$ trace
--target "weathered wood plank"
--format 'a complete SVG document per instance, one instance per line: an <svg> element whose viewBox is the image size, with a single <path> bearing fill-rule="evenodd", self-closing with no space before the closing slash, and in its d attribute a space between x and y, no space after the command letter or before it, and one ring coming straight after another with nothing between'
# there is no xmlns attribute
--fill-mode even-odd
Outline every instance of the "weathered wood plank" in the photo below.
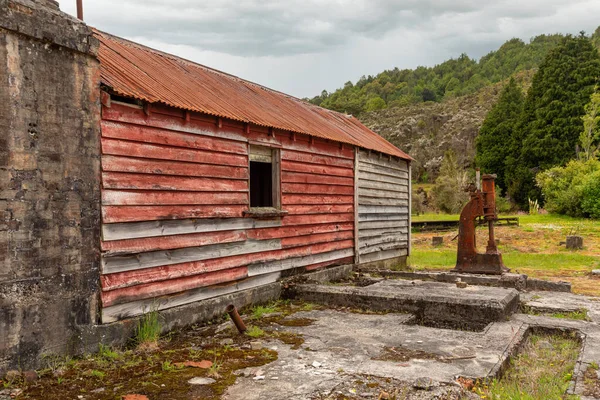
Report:
<svg viewBox="0 0 600 400"><path fill-rule="evenodd" d="M376 181L372 181L363 179L360 179L358 183L358 187L362 189L375 190L380 190L396 192L404 192L408 193L408 181L407 179L406 184L388 183Z"/></svg>
<svg viewBox="0 0 600 400"><path fill-rule="evenodd" d="M248 142L249 138L242 133L224 129L218 129L216 123L210 123L193 119L184 123L184 119L170 118L155 114L145 115L143 111L122 105L114 104L109 108L104 107L102 110L102 119L106 121L113 121L142 126L148 126L173 131L183 132L208 137L216 137L229 139L244 142Z"/></svg>
<svg viewBox="0 0 600 400"><path fill-rule="evenodd" d="M213 205L197 205L173 206L169 205L165 206L158 205L156 206L102 206L102 215L103 223L117 223L147 221L177 219L200 218L235 218L243 216L243 211L247 210L248 206L244 205L221 206Z"/></svg>
<svg viewBox="0 0 600 400"><path fill-rule="evenodd" d="M102 183L104 189L148 190L196 191L201 192L217 192L221 191L244 192L248 191L247 181L196 177L187 177L156 175L139 174L108 172L102 172Z"/></svg>
<svg viewBox="0 0 600 400"><path fill-rule="evenodd" d="M378 253L396 249L408 249L408 243L406 240L405 242L383 243L377 244L367 247L362 247L358 250L361 256L372 253Z"/></svg>
<svg viewBox="0 0 600 400"><path fill-rule="evenodd" d="M324 214L302 215L297 215L287 216L283 218L282 223L283 226L303 225L310 224L320 224L338 222L340 223L345 222L349 222L353 221L354 217L353 213L343 213L338 214Z"/></svg>
<svg viewBox="0 0 600 400"><path fill-rule="evenodd" d="M124 172L159 175L192 176L211 178L221 178L247 180L249 175L247 165L242 167L225 166L160 160L153 160L118 156L102 155L102 167L103 171Z"/></svg>
<svg viewBox="0 0 600 400"><path fill-rule="evenodd" d="M301 257L289 258L269 262L252 264L248 266L248 274L250 277L260 275L296 268L307 266L313 264L330 261L343 259L354 255L354 248L348 248L346 249L333 251L324 253L309 255Z"/></svg>
<svg viewBox="0 0 600 400"><path fill-rule="evenodd" d="M408 203L403 206L390 206L368 205L363 205L359 206L359 214L388 214L392 213L395 214L399 214L408 213Z"/></svg>
<svg viewBox="0 0 600 400"><path fill-rule="evenodd" d="M358 191L359 199L364 197L369 198L378 198L399 199L408 199L408 191L394 191L371 189L359 188Z"/></svg>
<svg viewBox="0 0 600 400"><path fill-rule="evenodd" d="M103 307L120 304L177 293L202 287L231 282L248 277L248 270L246 266L237 268L197 275L182 278L144 284L108 291L101 292L101 299Z"/></svg>
<svg viewBox="0 0 600 400"><path fill-rule="evenodd" d="M304 163L350 168L352 168L355 162L351 159L319 155L311 153L307 153L289 150L284 148L281 153L282 153L282 160L294 161Z"/></svg>
<svg viewBox="0 0 600 400"><path fill-rule="evenodd" d="M288 133L281 135L276 135L283 148L287 150L291 150L313 154L349 159L354 160L354 149L349 146L340 147L338 143L332 142L325 142L321 139L317 138L313 138L312 143L309 142L309 137L305 135L296 135L296 140L292 140Z"/></svg>
<svg viewBox="0 0 600 400"><path fill-rule="evenodd" d="M178 132L171 130L128 124L120 122L102 120L101 124L102 132L102 137L163 145L192 149L196 149L245 155L247 152L247 146L242 142L214 137L208 138L194 134Z"/></svg>
<svg viewBox="0 0 600 400"><path fill-rule="evenodd" d="M102 273L106 274L176 264L244 254L256 253L266 251L281 249L281 245L280 240L270 240L260 241L248 240L243 242L227 243L185 248L167 251L157 251L141 253L130 256L102 257Z"/></svg>
<svg viewBox="0 0 600 400"><path fill-rule="evenodd" d="M143 284L174 279L200 274L245 266L252 264L268 262L297 257L305 257L317 254L351 248L347 241L330 242L292 248L231 256L220 258L203 260L156 267L126 271L102 275L101 278L102 290L106 291Z"/></svg>
<svg viewBox="0 0 600 400"><path fill-rule="evenodd" d="M368 248L380 244L396 243L407 244L407 233L389 233L391 234L380 235L378 236L366 237L362 239L360 244L360 248Z"/></svg>
<svg viewBox="0 0 600 400"><path fill-rule="evenodd" d="M384 220L391 221L405 221L408 217L408 208L405 213L400 213L378 214L359 214L358 219L359 222L376 221L380 221Z"/></svg>
<svg viewBox="0 0 600 400"><path fill-rule="evenodd" d="M352 177L344 177L329 175L323 175L317 174L305 173L286 171L282 171L282 183L297 183L329 185L344 186L353 187L354 181Z"/></svg>
<svg viewBox="0 0 600 400"><path fill-rule="evenodd" d="M173 220L140 222L128 223L104 224L102 227L102 235L104 241L166 236L196 233L234 230L268 228L281 226L281 221L277 220L256 220L248 218L231 218L225 219L220 218L216 219L195 219Z"/></svg>
<svg viewBox="0 0 600 400"><path fill-rule="evenodd" d="M237 205L247 204L247 193L229 192L208 192L204 193L188 192L172 192L150 191L107 190L102 190L102 205L184 205Z"/></svg>
<svg viewBox="0 0 600 400"><path fill-rule="evenodd" d="M307 235L283 238L282 237L281 242L282 248L296 247L306 245L322 243L328 243L341 240L353 239L354 235L353 231L337 231L339 232L322 233Z"/></svg>
<svg viewBox="0 0 600 400"><path fill-rule="evenodd" d="M302 237L305 235L310 235L335 232L348 231L353 229L353 224L350 222L341 223L337 222L336 223L312 225L297 225L282 227L270 228L266 228L250 230L247 233L249 239L263 240L270 239L297 237Z"/></svg>
<svg viewBox="0 0 600 400"><path fill-rule="evenodd" d="M409 180L409 201L408 226L412 228L412 180ZM409 257L412 253L412 229L408 229L408 250L407 254ZM412 165L410 161L409 163L408 161L409 177L412 177Z"/></svg>
<svg viewBox="0 0 600 400"><path fill-rule="evenodd" d="M359 248L359 241L360 243L358 224L359 209L358 196L358 186L359 180L358 171L359 149L355 147L355 151L354 170L353 168L354 176L354 183L353 187L354 195L353 193L354 199L353 203L354 211L354 217L353 221L354 225L354 241L355 239L354 248L356 250ZM360 256L359 252L355 250L354 260L354 264L360 264Z"/></svg>
<svg viewBox="0 0 600 400"><path fill-rule="evenodd" d="M338 205L334 204L326 204L324 205L287 205L285 208L289 215L317 214L325 214L344 213L348 213L353 212L353 205L347 204Z"/></svg>
<svg viewBox="0 0 600 400"><path fill-rule="evenodd" d="M359 230L359 237L361 242L366 238L397 234L403 234L408 235L408 227L384 227L386 228L368 229Z"/></svg>
<svg viewBox="0 0 600 400"><path fill-rule="evenodd" d="M282 190L284 194L332 194L349 195L353 195L354 191L353 186L340 186L320 184L287 183L282 183Z"/></svg>
<svg viewBox="0 0 600 400"><path fill-rule="evenodd" d="M315 204L313 205L326 204L353 204L354 196L336 195L319 195L311 194L307 195L295 194L286 194L284 193L282 197L282 203L284 206L289 205L308 205Z"/></svg>
<svg viewBox="0 0 600 400"><path fill-rule="evenodd" d="M372 154L371 156L367 156L367 154L361 151L359 154L359 161L362 163L366 163L392 169L408 172L408 166L406 161L404 160L399 161L395 160L389 160L386 156L379 157L379 155Z"/></svg>
<svg viewBox="0 0 600 400"><path fill-rule="evenodd" d="M337 185L354 187L353 186L354 183L353 178L347 177L340 177L327 175L323 175L304 173L286 171L282 171L282 183L295 183L318 184Z"/></svg>
<svg viewBox="0 0 600 400"><path fill-rule="evenodd" d="M406 185L408 182L408 173L404 177L399 175L395 176L386 175L369 172L362 171L358 168L358 176L360 180L375 182L389 183L391 184Z"/></svg>
<svg viewBox="0 0 600 400"><path fill-rule="evenodd" d="M359 207L363 205L375 205L390 206L394 206L399 207L404 206L408 207L408 194L405 194L406 199L396 199L380 198L372 197L360 196L358 201ZM360 207L359 212L360 214Z"/></svg>
<svg viewBox="0 0 600 400"><path fill-rule="evenodd" d="M359 171L367 173L375 174L398 179L408 179L408 173L404 171L400 171L379 166L376 165L359 162Z"/></svg>
<svg viewBox="0 0 600 400"><path fill-rule="evenodd" d="M193 233L180 235L164 236L146 238L130 239L111 241L101 241L101 248L107 255L111 255L144 252L160 250L168 250L189 247L194 247L220 243L225 243L245 241L248 237L246 230L238 230L236 231L206 232L202 233Z"/></svg>
<svg viewBox="0 0 600 400"><path fill-rule="evenodd" d="M406 256L408 252L406 248L401 248L399 249L395 249L377 252L366 254L361 256L361 264L395 258L397 257Z"/></svg>
<svg viewBox="0 0 600 400"><path fill-rule="evenodd" d="M359 222L359 230L368 229L375 229L391 227L408 227L408 219L403 220L394 220L388 221L390 220L377 221Z"/></svg>
<svg viewBox="0 0 600 400"><path fill-rule="evenodd" d="M228 294L257 287L275 282L279 279L281 273L274 273L257 276L234 282L228 285L220 285L195 289L174 295L137 301L103 308L102 311L102 323L104 324L128 318L145 313L152 310L158 311Z"/></svg>
<svg viewBox="0 0 600 400"><path fill-rule="evenodd" d="M230 154L191 149L178 148L161 145L149 144L137 142L130 142L122 140L102 138L101 142L102 146L102 154L135 157L149 159L157 159L207 164L236 166L243 167L248 165L248 157L244 155Z"/></svg>
<svg viewBox="0 0 600 400"><path fill-rule="evenodd" d="M306 173L325 175L330 176L353 177L353 171L351 168L347 168L328 166L313 164L306 164L293 161L282 160L282 170L284 171Z"/></svg>

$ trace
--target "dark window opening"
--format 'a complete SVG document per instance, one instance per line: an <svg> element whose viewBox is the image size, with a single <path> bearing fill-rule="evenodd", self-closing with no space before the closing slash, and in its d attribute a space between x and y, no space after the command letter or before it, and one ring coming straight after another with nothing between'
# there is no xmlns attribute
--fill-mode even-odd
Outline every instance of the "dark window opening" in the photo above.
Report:
<svg viewBox="0 0 600 400"><path fill-rule="evenodd" d="M263 162L251 161L250 164L250 207L273 207L273 181L272 164Z"/></svg>

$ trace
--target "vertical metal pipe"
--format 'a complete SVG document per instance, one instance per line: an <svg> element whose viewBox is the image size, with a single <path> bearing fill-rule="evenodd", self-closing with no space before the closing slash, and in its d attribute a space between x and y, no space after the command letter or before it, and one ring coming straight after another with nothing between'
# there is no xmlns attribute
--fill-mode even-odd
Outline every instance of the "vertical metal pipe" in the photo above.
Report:
<svg viewBox="0 0 600 400"><path fill-rule="evenodd" d="M480 171L480 170L478 167L476 170L476 186L477 190L480 190L481 188Z"/></svg>
<svg viewBox="0 0 600 400"><path fill-rule="evenodd" d="M83 0L78 0L76 1L77 5L77 17L78 19L83 21Z"/></svg>

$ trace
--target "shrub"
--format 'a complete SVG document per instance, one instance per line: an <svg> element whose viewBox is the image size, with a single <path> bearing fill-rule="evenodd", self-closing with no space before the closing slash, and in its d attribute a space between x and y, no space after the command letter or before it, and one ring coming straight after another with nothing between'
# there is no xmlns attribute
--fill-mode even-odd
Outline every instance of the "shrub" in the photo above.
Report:
<svg viewBox="0 0 600 400"><path fill-rule="evenodd" d="M469 194L464 190L468 183L467 173L463 170L459 168L454 151L448 150L444 156L440 170L440 174L436 180L431 192L434 204L436 208L443 212L452 214L460 212L469 199Z"/></svg>
<svg viewBox="0 0 600 400"><path fill-rule="evenodd" d="M540 173L536 177L537 185L541 188L545 203L545 207L548 211L553 213L564 214L575 217L590 216L590 210L594 208L594 198L589 198L586 202L586 210L583 206L585 196L590 197L594 191L594 185L592 178L600 169L600 161L593 159L587 161L573 160L563 167L555 167Z"/></svg>
<svg viewBox="0 0 600 400"><path fill-rule="evenodd" d="M495 195L496 207L498 213L504 213L502 214L508 213L513 210L512 209L512 205L508 198L501 196L501 189L497 184L495 190L496 197Z"/></svg>
<svg viewBox="0 0 600 400"><path fill-rule="evenodd" d="M600 218L600 170L589 175L585 180L583 185L582 196L582 202L581 206L584 213L593 218Z"/></svg>
<svg viewBox="0 0 600 400"><path fill-rule="evenodd" d="M425 191L421 189L416 189L418 190L412 189L411 206L411 210L412 214L417 215L417 216L426 213L427 209L426 203L427 201L427 195Z"/></svg>

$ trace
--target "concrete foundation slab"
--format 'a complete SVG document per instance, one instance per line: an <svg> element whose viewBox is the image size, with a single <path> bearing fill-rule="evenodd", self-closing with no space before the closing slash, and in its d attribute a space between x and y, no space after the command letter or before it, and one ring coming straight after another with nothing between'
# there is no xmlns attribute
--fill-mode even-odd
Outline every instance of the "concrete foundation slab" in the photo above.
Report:
<svg viewBox="0 0 600 400"><path fill-rule="evenodd" d="M259 368L266 379L260 381L254 380L255 370L243 371L233 387L229 389L224 399L301 399L328 398L346 382L366 381L370 376L383 377L405 382L412 393L405 398L435 398L433 391L439 387L443 392L458 386L455 381L458 376L475 378L487 376L498 368L523 324L519 321L506 321L495 323L483 332L472 332L433 328L404 324L410 319L407 315L391 313L383 315L351 313L328 309L294 314L294 318L310 318L316 320L311 326L286 328L304 336L305 342L299 350L293 350L278 341L271 341L266 347L277 348L279 355L278 360L268 365ZM431 382L428 386L431 391L419 389L424 381ZM378 398L375 393L367 398Z"/></svg>
<svg viewBox="0 0 600 400"><path fill-rule="evenodd" d="M296 296L304 300L323 304L383 311L405 312L414 315L416 323L438 327L450 327L474 330L481 330L491 322L504 320L519 308L519 291L512 289L476 286L470 286L460 289L453 284L419 281L385 280L366 287L320 285L298 285Z"/></svg>

